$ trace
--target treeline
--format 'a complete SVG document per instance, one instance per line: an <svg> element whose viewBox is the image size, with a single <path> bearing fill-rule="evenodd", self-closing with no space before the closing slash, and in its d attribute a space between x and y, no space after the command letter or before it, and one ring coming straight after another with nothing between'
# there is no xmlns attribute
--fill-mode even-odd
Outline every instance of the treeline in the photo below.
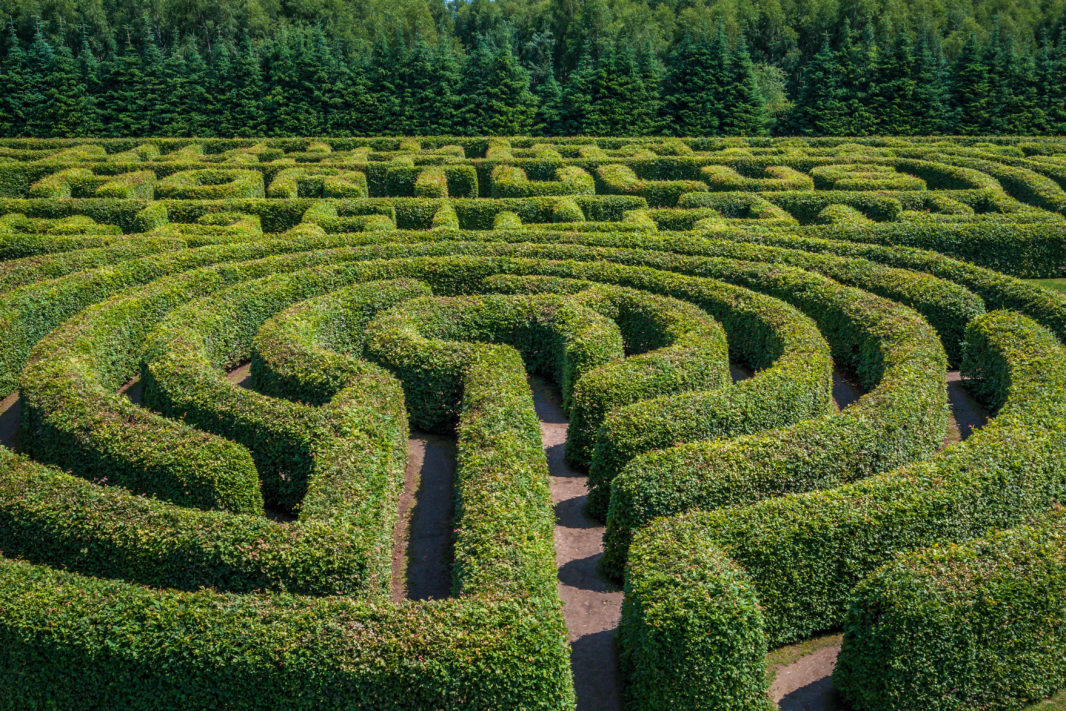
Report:
<svg viewBox="0 0 1066 711"><path fill-rule="evenodd" d="M725 21L689 23L669 44L635 43L622 32L562 41L549 31L527 39L507 20L458 31L460 13L444 33L434 20L408 40L351 41L328 31L322 23L280 22L273 34L178 34L145 16L106 39L41 18L27 38L19 22L10 21L0 52L0 136L240 136L428 134L477 135L706 135L1035 134L1066 133L1066 35L1060 23L1040 28L1029 40L1002 22L987 32L969 31L953 53L944 48L959 38L927 24L885 32L870 17L854 28L847 18L803 52L767 62L766 38L737 30Z"/></svg>

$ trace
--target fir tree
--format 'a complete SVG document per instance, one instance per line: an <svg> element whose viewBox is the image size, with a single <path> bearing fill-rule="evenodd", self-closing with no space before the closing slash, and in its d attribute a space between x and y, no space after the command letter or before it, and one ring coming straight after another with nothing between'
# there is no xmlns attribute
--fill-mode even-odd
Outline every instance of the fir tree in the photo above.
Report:
<svg viewBox="0 0 1066 711"><path fill-rule="evenodd" d="M676 135L705 136L721 135L728 108L728 88L731 82L728 63L729 55L724 29L720 25L712 42L703 36L684 38L669 56L663 90L667 132Z"/></svg>
<svg viewBox="0 0 1066 711"><path fill-rule="evenodd" d="M590 47L586 47L580 58L576 67L567 78L563 91L562 104L561 133L565 135L588 135L592 133L592 116L594 109L595 97L594 93L597 80L598 68Z"/></svg>
<svg viewBox="0 0 1066 711"><path fill-rule="evenodd" d="M970 34L963 46L959 56L954 65L952 80L952 114L955 131L961 134L979 134L988 130L993 122L990 113L990 67L986 64L983 52L975 34Z"/></svg>
<svg viewBox="0 0 1066 711"><path fill-rule="evenodd" d="M745 40L741 38L731 58L730 65L728 93L728 104L732 109L725 114L721 127L724 134L729 135L754 136L765 135L769 116L757 83L754 69Z"/></svg>
<svg viewBox="0 0 1066 711"><path fill-rule="evenodd" d="M76 62L69 48L62 44L53 54L51 61L45 71L42 94L45 100L47 123L47 129L38 135L58 137L70 137L91 135L90 130L91 126L89 112L91 105L85 86L81 79Z"/></svg>
<svg viewBox="0 0 1066 711"><path fill-rule="evenodd" d="M142 136L149 135L150 115L142 88L144 84L143 61L141 54L136 50L131 39L127 35L127 41L122 53L112 58L104 65L106 89L102 109L102 121L106 135L118 137L127 136Z"/></svg>
<svg viewBox="0 0 1066 711"><path fill-rule="evenodd" d="M841 84L841 72L837 54L830 45L827 36L821 48L806 65L802 73L803 81L794 109L794 122L799 132L814 135L846 135L846 129L851 123L847 111L846 99Z"/></svg>
<svg viewBox="0 0 1066 711"><path fill-rule="evenodd" d="M908 33L901 33L897 37L890 51L885 53L878 65L877 95L875 105L878 117L878 133L892 135L911 135L915 132L913 120L923 109L918 103L917 73L914 58L913 46Z"/></svg>
<svg viewBox="0 0 1066 711"><path fill-rule="evenodd" d="M264 132L262 100L265 90L259 56L247 33L243 33L241 42L235 52L231 69L231 76L226 84L227 89L224 100L229 112L232 131L230 135L241 136L262 136ZM310 125L306 127L309 133L318 126Z"/></svg>
<svg viewBox="0 0 1066 711"><path fill-rule="evenodd" d="M518 63L508 42L494 49L483 38L468 58L464 70L463 92L464 96L464 132L473 135L523 135L530 130L536 109L536 97L529 91L529 75Z"/></svg>
<svg viewBox="0 0 1066 711"><path fill-rule="evenodd" d="M79 79L85 90L86 99L85 103L83 127L86 136L94 136L103 134L103 126L101 120L100 104L103 91L102 87L100 63L90 48L87 35L82 33L80 48L76 59Z"/></svg>
<svg viewBox="0 0 1066 711"><path fill-rule="evenodd" d="M144 32L142 44L142 61L141 78L138 88L140 96L140 109L143 114L143 122L146 128L144 133L133 135L158 135L170 121L174 108L170 105L171 98L166 90L166 75L163 56L147 17L143 18Z"/></svg>
<svg viewBox="0 0 1066 711"><path fill-rule="evenodd" d="M914 133L918 135L932 135L948 131L950 127L948 108L950 99L947 82L948 72L940 45L935 35L927 31L919 35L915 50L914 75L915 90L914 99L914 110L911 120Z"/></svg>

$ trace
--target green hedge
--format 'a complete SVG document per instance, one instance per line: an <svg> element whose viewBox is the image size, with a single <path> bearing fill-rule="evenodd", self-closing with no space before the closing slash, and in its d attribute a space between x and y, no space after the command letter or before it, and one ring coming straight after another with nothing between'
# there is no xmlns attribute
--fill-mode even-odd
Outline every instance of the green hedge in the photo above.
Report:
<svg viewBox="0 0 1066 711"><path fill-rule="evenodd" d="M721 387L729 380L727 343L724 330L698 307L674 299L646 294L636 290L552 277L499 277L485 281L487 287L509 293L576 293L575 301L616 322L623 338L626 359L589 371L575 383L569 397L569 425L565 456L574 465L587 468L603 418L614 409L634 402L672 393Z"/></svg>
<svg viewBox="0 0 1066 711"><path fill-rule="evenodd" d="M867 577L853 591L844 625L844 640L833 677L834 685L854 708L874 710L923 708L938 711L972 709L1016 709L1049 696L1066 686L1066 510L1059 509L1042 521L957 545L940 547L901 557Z"/></svg>
<svg viewBox="0 0 1066 711"><path fill-rule="evenodd" d="M626 579L623 615L618 632L619 668L626 710L723 709L771 711L762 676L767 645L756 593L744 572L721 552L687 536L685 530L677 529L674 538L661 537L648 542L629 565Z"/></svg>
<svg viewBox="0 0 1066 711"><path fill-rule="evenodd" d="M378 311L410 298L431 295L431 289L424 283L411 280L396 280L354 285L296 304L266 321L255 336L251 348L251 386L258 392L319 406L329 401L352 380L368 372L367 362L359 358L365 348L365 327Z"/></svg>
<svg viewBox="0 0 1066 711"><path fill-rule="evenodd" d="M577 302L554 295L489 295L456 297L449 299L420 298L407 301L380 315L367 328L367 356L394 372L403 383L408 411L415 426L430 431L448 431L455 423L465 363L480 340L510 344L523 353L530 371L552 377L563 392L565 410L573 408L573 388L582 376L598 367L623 358L623 338L616 324Z"/></svg>
<svg viewBox="0 0 1066 711"><path fill-rule="evenodd" d="M836 486L925 458L941 447L947 422L944 373L947 364L941 346L928 327L913 311L877 298L850 293L842 310L856 335L865 334L866 342L856 349L882 369L876 386L854 405L833 416L800 422L787 429L756 433L730 440L718 439L649 452L633 459L612 482L605 536L605 554L600 568L611 577L621 578L633 531L659 516L753 503L769 497Z"/></svg>
<svg viewBox="0 0 1066 711"><path fill-rule="evenodd" d="M209 168L177 172L160 179L155 188L157 195L162 198L191 199L259 198L265 197L264 178L262 172L251 170Z"/></svg>
<svg viewBox="0 0 1066 711"><path fill-rule="evenodd" d="M928 382L929 372L942 373L946 365L942 349L928 338L932 335L916 314L865 293L800 270L742 262L678 257L676 261L705 276L720 278L790 301L817 321L839 364L855 373L868 390L880 381L887 363L881 347L889 328L906 329L909 338L918 338L916 350L909 350L899 368L913 367L919 375L886 384L886 398L903 398L919 417L914 432L901 431L891 440L878 442L885 456L881 466L894 466L935 451L944 430L946 413L942 381ZM752 434L807 419L811 410L787 410L769 399L773 393L805 392L798 374L808 372L807 381L819 373L819 366L803 362L790 379L767 393L754 383L742 383L709 399L681 401L668 409L661 403L649 402L613 413L605 422L590 472L590 513L606 517L610 498L609 484L637 454L677 444L731 435ZM905 363L916 354L922 356L912 367ZM731 344L741 341L730 333ZM749 360L757 369L762 363ZM905 382L908 387L897 390Z"/></svg>
<svg viewBox="0 0 1066 711"><path fill-rule="evenodd" d="M521 360L512 349L481 347L469 361L459 433L456 581L459 597L431 603L370 603L337 596L317 599L280 595L221 595L212 591L184 593L83 576L4 559L0 561L1 667L15 670L7 697L14 706L83 706L141 708L222 706L249 709L272 703L302 708L461 709L519 709L563 711L574 707L568 648L556 587L552 539L553 519L539 430Z"/></svg>
<svg viewBox="0 0 1066 711"><path fill-rule="evenodd" d="M537 197L555 195L595 195L595 183L593 177L581 168L574 166L565 166L552 169L550 177L543 180L532 180L527 177L525 169L515 166L497 166L491 174L492 197L505 198Z"/></svg>
<svg viewBox="0 0 1066 711"><path fill-rule="evenodd" d="M368 196L366 176L362 171L317 167L298 167L281 170L271 182L266 194L269 198L284 198L293 199L301 197L346 198L364 198Z"/></svg>
<svg viewBox="0 0 1066 711"><path fill-rule="evenodd" d="M659 520L636 534L630 556L631 570L700 566L711 550L719 550L742 567L756 594L766 638L772 646L794 641L843 623L850 590L864 577L902 553L938 543L964 540L996 528L1019 524L1062 500L1066 467L1066 351L1052 334L1021 315L995 311L973 321L968 331L965 367L977 380L1007 368L1011 379L994 383L1000 391L1009 386L1009 394L997 417L979 432L930 460L835 489L770 499L751 506L687 514ZM679 667L640 680L642 684L665 686L669 680L684 680L685 686L709 684L723 671L737 665L725 655L697 660L678 659ZM644 623L629 610L637 606L646 608L673 594L696 595L680 582L657 589L649 601L632 594L625 600L620 640L639 639L642 634L676 634L670 629L639 630ZM687 618L701 621L678 632L697 637L720 634L717 614L703 615L698 607ZM688 692L677 684L657 691L661 698L671 698ZM704 567L708 587L722 584L713 567ZM751 619L751 639L758 641L758 616ZM750 649L743 649L736 663L750 659ZM712 697L704 708L717 708Z"/></svg>

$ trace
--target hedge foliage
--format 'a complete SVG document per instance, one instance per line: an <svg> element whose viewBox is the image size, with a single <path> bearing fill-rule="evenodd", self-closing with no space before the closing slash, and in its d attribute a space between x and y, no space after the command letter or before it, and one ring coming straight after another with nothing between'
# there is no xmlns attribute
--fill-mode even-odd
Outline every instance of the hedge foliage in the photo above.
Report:
<svg viewBox="0 0 1066 711"><path fill-rule="evenodd" d="M844 624L845 637L834 675L834 685L854 707L864 709L902 709L917 706L932 709L1010 709L1045 699L1066 685L1066 510L1060 508L1035 523L954 545L938 547L903 556L868 576L854 589Z"/></svg>
<svg viewBox="0 0 1066 711"><path fill-rule="evenodd" d="M741 567L755 591L759 614L752 618L750 630L773 645L787 643L843 623L850 590L864 577L902 553L941 543L965 540L997 528L1019 524L1061 502L1066 448L1063 437L1066 408L1066 349L1046 330L1019 314L997 311L975 319L968 329L964 363L966 372L1005 400L991 424L932 459L834 489L770 499L748 507L687 514L659 520L636 534L630 553L631 571L690 565L700 568L708 550L719 551ZM662 687L670 680L685 680L685 685L710 683L719 673L743 663L751 649L743 648L736 661L723 657L686 662L641 681L658 689L659 698L681 698L685 686ZM633 608L654 606L661 597L678 594L678 584L656 589L650 600L626 597L622 639L640 639L643 634L682 634L668 626L648 630ZM716 602L688 612L700 624L686 624L689 636L720 634ZM720 585L720 575L709 574L707 585ZM662 561L660 552L669 550L669 561ZM745 634L731 625L730 635Z"/></svg>
<svg viewBox="0 0 1066 711"><path fill-rule="evenodd" d="M528 373L557 383L569 423L566 459L590 473L588 511L607 520L603 571L626 581L619 658L630 708L763 708L765 649L848 624L838 681L851 700L874 707L1010 707L1061 686L1054 630L1058 533L1047 511L1063 503L1066 297L1016 277L1064 275L1061 142L1054 139L688 139L430 138L0 140L0 393L21 406L18 433L0 455L0 659L12 707L573 709L575 697L553 545L555 517ZM457 438L451 596L421 603L402 599L397 518L411 425ZM946 446L945 370L956 367L993 418L958 445ZM839 411L833 404L834 379L856 381L860 399ZM251 378L240 387L231 371L250 362ZM909 663L911 688L891 681ZM1019 634L997 637L1007 620Z"/></svg>

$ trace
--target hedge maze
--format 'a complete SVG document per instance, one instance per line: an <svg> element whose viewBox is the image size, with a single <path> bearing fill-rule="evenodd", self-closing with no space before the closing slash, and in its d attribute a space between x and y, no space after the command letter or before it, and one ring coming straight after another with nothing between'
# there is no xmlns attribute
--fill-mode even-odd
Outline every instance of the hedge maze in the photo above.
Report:
<svg viewBox="0 0 1066 711"><path fill-rule="evenodd" d="M4 140L0 144L0 385L11 426L0 449L0 656L6 709L573 709L576 699L556 561L547 464L527 375L556 384L570 425L565 460L588 477L587 511L605 524L601 575L625 586L616 646L626 709L767 709L766 650L836 630L845 636L832 681L853 709L1015 709L1066 688L1066 298L1025 279L1066 277L1066 141L1049 139L425 139ZM393 599L393 545L411 428L457 439L452 596L437 600ZM954 372L993 417L964 441L953 441L947 382ZM834 400L834 379L852 380L862 396L842 408ZM227 375L250 362L248 388Z"/></svg>

